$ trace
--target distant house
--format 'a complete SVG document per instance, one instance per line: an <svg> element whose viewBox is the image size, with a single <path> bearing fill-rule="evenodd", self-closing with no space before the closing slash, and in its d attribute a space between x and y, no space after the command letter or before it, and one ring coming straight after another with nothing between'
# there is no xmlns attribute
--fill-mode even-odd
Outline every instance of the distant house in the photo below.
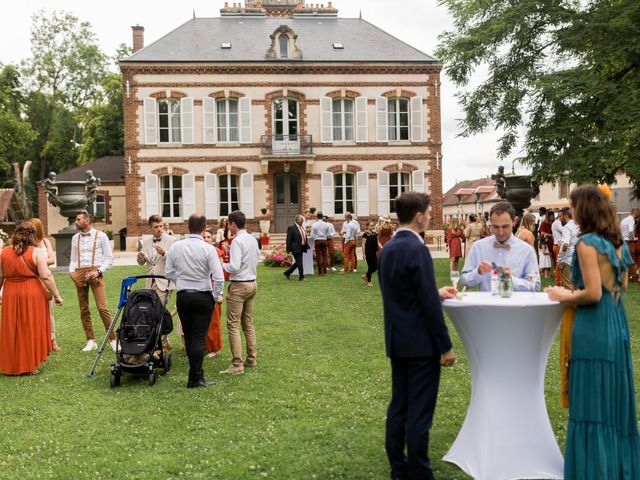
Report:
<svg viewBox="0 0 640 480"><path fill-rule="evenodd" d="M338 224L349 210L361 221L381 215L394 215L394 197L407 189L432 194L433 218L441 219L441 179L440 62L360 18L340 18L331 1L322 5L295 0L267 0L226 5L218 18L192 18L145 48L142 27L133 26L134 54L120 62L124 82L125 180L128 203L126 223L131 242L148 231L145 220L152 214L162 214L176 233L184 233L189 215L201 211L213 222L239 208L247 214L249 228L257 230L259 220L270 220L272 233L284 233L296 214L315 206ZM261 208L269 209L265 217L260 215ZM406 21L420 23L408 15Z"/></svg>
<svg viewBox="0 0 640 480"><path fill-rule="evenodd" d="M443 220L446 225L454 217L462 219L466 219L471 214L481 215L490 210L493 205L502 200L498 195L496 189L495 181L489 177L487 178L464 181L459 182L446 192L443 196Z"/></svg>
<svg viewBox="0 0 640 480"><path fill-rule="evenodd" d="M100 230L108 230L116 234L122 228L126 227L126 214L128 202L126 201L124 156L109 156L100 158L94 161L57 174L56 181L86 181L86 170L91 170L96 178L100 178L101 182L95 202L87 208L94 215L96 228ZM40 216L48 235L55 233L67 225L67 219L61 215L59 209L48 203L44 187L38 186L38 200Z"/></svg>

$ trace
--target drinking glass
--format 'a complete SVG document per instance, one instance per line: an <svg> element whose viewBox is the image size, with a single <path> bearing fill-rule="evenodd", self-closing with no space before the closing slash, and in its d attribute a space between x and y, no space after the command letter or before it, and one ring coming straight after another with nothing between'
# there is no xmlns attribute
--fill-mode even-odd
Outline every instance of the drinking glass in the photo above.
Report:
<svg viewBox="0 0 640 480"><path fill-rule="evenodd" d="M536 272L532 272L528 274L528 280L531 284L532 296L532 298L535 298L535 294L537 290L536 283L538 280L538 273Z"/></svg>
<svg viewBox="0 0 640 480"><path fill-rule="evenodd" d="M450 272L450 279L453 287L457 289L457 286L460 279L460 274L459 272L454 270Z"/></svg>

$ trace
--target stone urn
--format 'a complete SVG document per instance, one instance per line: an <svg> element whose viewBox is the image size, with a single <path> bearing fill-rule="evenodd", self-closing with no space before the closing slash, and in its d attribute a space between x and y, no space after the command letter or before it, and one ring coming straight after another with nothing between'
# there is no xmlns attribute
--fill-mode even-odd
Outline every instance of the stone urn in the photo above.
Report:
<svg viewBox="0 0 640 480"><path fill-rule="evenodd" d="M517 216L522 217L523 210L529 208L532 199L536 197L539 193L539 185L534 181L530 175L518 175L514 174L508 175L504 175L504 167L500 166L497 173L491 177L496 181L497 192L499 196L508 202L514 207Z"/></svg>
<svg viewBox="0 0 640 480"><path fill-rule="evenodd" d="M68 226L63 230L69 230L77 234L75 226L75 218L77 211L86 210L89 203L86 192L86 185L84 181L61 181L56 183L57 189L57 205L62 215L68 219Z"/></svg>

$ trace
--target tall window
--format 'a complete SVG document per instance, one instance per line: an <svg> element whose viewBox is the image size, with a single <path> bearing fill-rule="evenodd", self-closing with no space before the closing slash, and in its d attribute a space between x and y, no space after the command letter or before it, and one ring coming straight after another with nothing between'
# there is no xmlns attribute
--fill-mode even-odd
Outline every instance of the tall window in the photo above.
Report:
<svg viewBox="0 0 640 480"><path fill-rule="evenodd" d="M390 173L389 178L389 188L390 208L390 212L395 212L395 197L402 193L410 190L410 173L395 172L397 173Z"/></svg>
<svg viewBox="0 0 640 480"><path fill-rule="evenodd" d="M350 99L333 99L333 137L334 141L354 141L354 102Z"/></svg>
<svg viewBox="0 0 640 480"><path fill-rule="evenodd" d="M220 216L228 216L233 210L239 210L239 175L226 174L228 175L219 175L218 179L219 183L219 212Z"/></svg>
<svg viewBox="0 0 640 480"><path fill-rule="evenodd" d="M409 140L409 101L406 99L396 98L398 99L389 99L388 104L388 119L389 141Z"/></svg>
<svg viewBox="0 0 640 480"><path fill-rule="evenodd" d="M283 59L288 59L289 57L289 37L286 35L281 35L279 38L279 48L280 58Z"/></svg>
<svg viewBox="0 0 640 480"><path fill-rule="evenodd" d="M92 206L92 213L96 220L106 221L106 200L105 195L97 194Z"/></svg>
<svg viewBox="0 0 640 480"><path fill-rule="evenodd" d="M175 218L182 217L181 211L182 209L182 177L177 175L167 175L161 177L161 201L162 217Z"/></svg>
<svg viewBox="0 0 640 480"><path fill-rule="evenodd" d="M343 214L346 212L354 212L355 210L354 200L355 196L355 175L352 173L338 173L334 175L334 214Z"/></svg>
<svg viewBox="0 0 640 480"><path fill-rule="evenodd" d="M180 100L172 99L162 99L158 101L159 126L160 142L165 143L180 143L181 139L180 108Z"/></svg>
<svg viewBox="0 0 640 480"><path fill-rule="evenodd" d="M295 99L280 98L273 101L273 111L274 125L273 131L276 136L294 136L298 134L298 103ZM293 138L288 139L293 140Z"/></svg>
<svg viewBox="0 0 640 480"><path fill-rule="evenodd" d="M239 138L238 133L238 100L234 99L221 99L216 101L217 111L217 126L218 142L238 142Z"/></svg>
<svg viewBox="0 0 640 480"><path fill-rule="evenodd" d="M569 183L565 181L560 181L558 184L558 198L561 199L565 199L569 197Z"/></svg>

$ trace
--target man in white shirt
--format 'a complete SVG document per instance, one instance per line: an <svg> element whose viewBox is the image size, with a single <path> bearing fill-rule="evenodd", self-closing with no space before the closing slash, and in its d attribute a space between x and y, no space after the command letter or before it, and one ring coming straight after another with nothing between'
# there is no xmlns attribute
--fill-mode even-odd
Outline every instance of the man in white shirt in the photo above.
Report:
<svg viewBox="0 0 640 480"><path fill-rule="evenodd" d="M227 327L232 358L231 365L225 370L219 373L230 374L243 374L245 367L250 368L257 366L257 348L255 330L253 322L253 308L254 300L257 290L256 280L258 263L260 254L257 242L245 229L246 217L242 211L234 211L229 214L228 219L229 228L234 237L231 244L229 262L223 264L223 269L230 274L229 278L230 282L227 297ZM242 345L240 333L240 327L243 331L246 343L246 359L242 361Z"/></svg>
<svg viewBox="0 0 640 480"><path fill-rule="evenodd" d="M137 255L137 261L138 265L147 265L146 274L151 275L165 276L166 262L166 254L173 243L176 243L176 238L166 233L164 229L164 221L160 215L153 215L148 219L148 224L152 231L153 235L142 241L141 248ZM146 288L154 290L157 294L163 305L167 306L172 291L175 291L175 284L164 279L154 279L146 279ZM171 349L167 336L163 335L163 347L167 350Z"/></svg>
<svg viewBox="0 0 640 480"><path fill-rule="evenodd" d="M623 238L627 242L632 258L636 258L636 252L640 247L635 234L636 230L636 224L639 220L640 214L640 209L636 208L633 208L628 216L623 219L620 224L621 233ZM630 266L629 275L630 279L637 281L637 265Z"/></svg>
<svg viewBox="0 0 640 480"><path fill-rule="evenodd" d="M334 272L336 271L335 264L335 246L333 237L336 235L336 231L334 225L328 221L330 219L326 216L324 216L324 220L327 224L329 228L329 235L327 241L328 256L329 258L328 269Z"/></svg>
<svg viewBox="0 0 640 480"><path fill-rule="evenodd" d="M90 288L105 329L108 330L112 322L112 318L108 309L103 275L111 267L113 260L112 253L107 235L92 227L90 214L86 211L81 211L76 214L75 223L76 227L80 232L73 236L71 242L71 251L69 269L70 275L76 287L81 319L87 341L82 351L86 352L98 349L92 325L88 293ZM116 333L112 331L109 338L111 347L115 352L116 346Z"/></svg>
<svg viewBox="0 0 640 480"><path fill-rule="evenodd" d="M555 264L555 270L554 274L555 278L555 285L558 286L562 285L561 270L558 260L558 256L560 252L560 245L562 238L564 225L566 224L568 220L567 216L570 210L567 206L561 209L556 220L552 224L552 232L554 243L552 258Z"/></svg>
<svg viewBox="0 0 640 480"><path fill-rule="evenodd" d="M360 232L360 227L358 222L353 219L353 215L348 211L345 215L346 220L340 233L343 237L344 241L343 255L344 257L344 270L340 273L357 272L357 239Z"/></svg>
<svg viewBox="0 0 640 480"><path fill-rule="evenodd" d="M317 216L318 220L313 226L311 232L311 237L314 241L319 276L327 275L328 261L328 247L327 242L331 235L331 228L329 224L325 222L322 212L318 212Z"/></svg>
<svg viewBox="0 0 640 480"><path fill-rule="evenodd" d="M572 218L571 211L567 211L565 218L568 219L563 228L563 233L560 241L560 245L558 257L558 264L560 265L562 286L571 290L575 287L572 282L572 267L573 256L575 252L575 248L580 232L579 227Z"/></svg>
<svg viewBox="0 0 640 480"><path fill-rule="evenodd" d="M214 382L206 382L202 368L205 351L205 339L216 302L221 303L223 299L224 277L219 258L214 248L203 240L203 235L206 229L207 221L203 215L195 213L188 218L188 233L185 239L176 242L170 247L166 261L165 276L176 284L177 296L177 309L180 317L185 340L185 347L189 362L189 370L187 388L196 388L212 386Z"/></svg>

